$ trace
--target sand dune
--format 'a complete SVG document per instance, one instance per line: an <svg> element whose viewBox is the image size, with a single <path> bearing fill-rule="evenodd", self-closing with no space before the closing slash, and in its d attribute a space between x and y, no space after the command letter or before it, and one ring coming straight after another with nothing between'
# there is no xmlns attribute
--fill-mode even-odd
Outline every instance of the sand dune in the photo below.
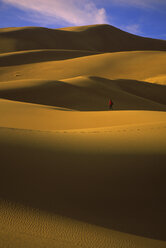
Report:
<svg viewBox="0 0 166 248"><path fill-rule="evenodd" d="M83 112L73 111L67 111L68 109L55 108L47 106L19 102L6 100L0 100L1 113L4 118L0 120L0 125L3 127L17 128L21 129L52 130L82 129L107 127L128 125L129 124L139 124L158 123L162 123L166 121L165 112L141 111L115 111L111 113L108 111L100 111L102 112L94 111Z"/></svg>
<svg viewBox="0 0 166 248"><path fill-rule="evenodd" d="M92 227L91 233L86 228L81 231L83 236L87 239L86 232L88 232L88 244L84 239L80 242L78 237L73 241L73 219L93 224L125 233L130 233L155 239L164 239L165 232L163 219L164 217L164 211L163 204L165 192L165 151L166 139L165 134L166 121L162 123L150 124L123 125L119 127L96 129L91 128L90 130L85 129L69 131L51 132L38 132L15 129L1 129L1 148L3 164L1 166L1 194L3 198L12 201L54 214L71 218L70 222L66 228L68 232L67 240L72 241L71 247L74 247L74 242L78 242L83 246L88 247L89 243L93 242L96 232L96 226ZM121 234L115 239L111 232L106 235L107 230L103 230L100 234L104 240L103 247L120 247L119 241L126 247L140 247L146 247L149 241L149 247L164 247L165 243L152 241L132 236L126 236ZM46 235L51 235L50 227L54 224L58 230L62 230L58 237L63 244L63 229L60 228L57 222L52 220L53 224L49 223L49 218L44 219L43 214L39 212L41 218L38 217L38 211L33 217L31 212L29 223L30 228L24 232L33 236L41 235L40 229L44 229L38 221L43 220L47 228ZM14 221L16 217L12 210L6 213L13 218L14 225L18 228ZM12 231L7 225L5 233L9 235ZM36 232L31 226L34 222L31 218L35 219L35 229L40 230ZM127 239L129 246L123 244L123 238ZM78 223L75 230L79 233L80 228ZM55 241L48 238L48 242L56 243L56 238ZM113 240L108 242L108 237ZM25 218L23 214L23 224ZM60 224L63 225L63 219ZM70 247L70 243L66 243Z"/></svg>
<svg viewBox="0 0 166 248"><path fill-rule="evenodd" d="M166 202L165 194L166 129L166 51L166 41L150 39L136 36L122 31L109 25L92 25L94 26L73 27L58 29L50 29L33 27L0 29L0 150L1 154L0 171L0 247L25 247L29 248L38 247L91 248L95 247L104 248L164 248L166 244L165 240ZM110 98L114 101L113 110L108 111L108 103Z"/></svg>
<svg viewBox="0 0 166 248"><path fill-rule="evenodd" d="M158 40L146 38L141 37L127 33L123 31L112 26L106 25L92 25L92 26L79 27L79 28L53 29L44 28L38 27L14 28L10 28L0 29L0 45L1 49L0 52L10 52L26 50L49 49L60 49L83 50L87 50L105 52L130 51L135 50L157 50L166 51L166 41L162 40Z"/></svg>
<svg viewBox="0 0 166 248"><path fill-rule="evenodd" d="M155 85L143 82L124 80L111 80L95 77L75 77L77 78L67 79L63 81L35 80L23 80L3 82L0 83L0 97L13 100L40 104L61 107L76 110L92 111L93 110L108 110L108 106L109 98L112 98L115 104L114 110L158 110L162 111L166 110L166 101L165 97L166 93L166 87L161 85Z"/></svg>
<svg viewBox="0 0 166 248"><path fill-rule="evenodd" d="M162 74L164 75L160 75L155 77L155 76L151 78L147 78L146 80L147 82L151 82L157 84L158 84L158 83L162 85L166 85L166 74Z"/></svg>
<svg viewBox="0 0 166 248"><path fill-rule="evenodd" d="M17 66L1 67L0 70L0 81L5 81L21 79L42 79L59 80L81 76L94 76L101 77L109 79L130 79L145 81L149 78L165 75L166 61L166 52L146 51L135 51L133 52L125 52L115 53L101 54L72 59L66 60L46 62L29 64ZM160 84L160 80L156 83Z"/></svg>
<svg viewBox="0 0 166 248"><path fill-rule="evenodd" d="M127 234L125 234L85 223L79 222L70 218L65 218L57 215L49 214L43 211L38 211L23 207L16 204L12 204L5 202L1 202L0 220L0 235L4 238L0 240L1 247L6 247L7 244L9 248L10 247L56 247L69 248L92 247L97 247L101 248L106 247L120 248L118 247L133 248L137 247L146 248L165 248L165 243L161 241L157 241L145 238Z"/></svg>
<svg viewBox="0 0 166 248"><path fill-rule="evenodd" d="M57 49L59 50L52 49L46 50L32 50L28 51L16 52L0 54L0 66L2 67L7 66L18 65L35 63L40 62L48 61L52 61L70 59L78 57L86 56L90 55L97 54L97 52L86 51L72 50L63 50Z"/></svg>

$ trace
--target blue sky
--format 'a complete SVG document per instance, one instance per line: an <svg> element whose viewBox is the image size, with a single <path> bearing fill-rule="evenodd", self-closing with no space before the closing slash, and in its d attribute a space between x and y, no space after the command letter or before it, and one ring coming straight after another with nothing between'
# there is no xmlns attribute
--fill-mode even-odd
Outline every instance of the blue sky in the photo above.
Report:
<svg viewBox="0 0 166 248"><path fill-rule="evenodd" d="M162 39L166 39L166 0L0 0L0 28L7 27L30 26L40 26L53 28L57 28L71 26L75 26L107 23L129 32L143 36Z"/></svg>

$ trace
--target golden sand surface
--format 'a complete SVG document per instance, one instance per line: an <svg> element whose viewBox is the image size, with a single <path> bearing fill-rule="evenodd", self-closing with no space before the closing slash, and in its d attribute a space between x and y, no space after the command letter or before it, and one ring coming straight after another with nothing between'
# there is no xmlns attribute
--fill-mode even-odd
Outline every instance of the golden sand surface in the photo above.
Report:
<svg viewBox="0 0 166 248"><path fill-rule="evenodd" d="M91 25L93 26L75 27L59 29L50 29L34 27L0 29L0 163L0 247L23 248L43 247L74 248L166 248L165 224L166 220L166 199L165 195L166 183L166 79L166 41L150 39L136 36L122 31L109 25ZM109 110L108 102L110 98L114 101L113 109Z"/></svg>

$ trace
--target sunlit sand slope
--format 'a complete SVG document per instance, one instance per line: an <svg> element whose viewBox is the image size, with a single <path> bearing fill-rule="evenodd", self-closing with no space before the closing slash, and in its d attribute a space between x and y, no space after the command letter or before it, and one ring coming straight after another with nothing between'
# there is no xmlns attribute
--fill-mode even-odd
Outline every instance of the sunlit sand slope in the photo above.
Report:
<svg viewBox="0 0 166 248"><path fill-rule="evenodd" d="M156 85L142 82L125 80L110 80L102 78L92 77L78 77L70 79L62 81L40 80L20 80L16 81L0 82L0 97L13 100L47 105L79 110L108 110L109 98L112 98L115 104L114 110L158 110L162 111L166 110L166 97L165 99L166 91L166 87L161 85Z"/></svg>
<svg viewBox="0 0 166 248"><path fill-rule="evenodd" d="M127 33L108 25L93 25L95 26L74 27L59 29L50 29L33 27L0 29L0 210L0 247L25 248L47 247L68 248L166 248L166 235L165 230L166 214L165 195L166 183L165 179L166 143L166 41L143 38ZM113 110L108 111L110 97L114 101Z"/></svg>
<svg viewBox="0 0 166 248"><path fill-rule="evenodd" d="M98 54L98 52L83 51L75 50L70 50L52 49L48 49L44 50L35 50L16 52L6 53L0 54L0 66L2 67L7 66L18 65L35 63L39 62L50 61L56 61L80 57L87 56L95 54Z"/></svg>
<svg viewBox="0 0 166 248"><path fill-rule="evenodd" d="M27 214L14 209L2 208L2 232L8 243L16 242L16 237L21 238L22 242L29 242L33 248L37 241L44 246L46 237L50 246L62 243L62 247L75 247L77 243L84 247L96 247L99 236L101 241L99 247L141 247L164 247L165 242L147 240L139 236L157 239L164 239L165 232L163 220L165 216L163 202L165 198L165 170L166 122L164 112L162 118L151 113L144 113L147 120L143 120L138 123L132 124L131 114L127 112L125 117L116 121L122 124L123 120L128 120L128 124L98 128L96 116L90 120L91 129L85 129L87 122L83 125L75 118L69 115L70 121L62 127L66 129L58 131L58 127L55 123L55 131L34 131L9 128L1 128L0 132L1 138L0 143L1 155L1 176L0 180L1 196L5 199L48 212L54 217L45 217L45 213L30 211ZM102 229L73 221L78 220L107 228ZM72 121L74 128L77 121L77 127L82 129L70 129ZM68 221L56 215L70 217ZM67 122L67 118L60 117L62 122ZM49 117L49 122L56 122L53 118ZM115 116L112 116L112 121L115 125ZM125 233L131 233L140 237L125 234ZM107 123L107 117L100 115L104 119ZM52 238L57 229L57 234ZM11 242L6 238L11 237ZM80 232L84 238L80 238ZM154 124L152 118L156 119ZM115 230L122 232L118 234ZM62 128L59 122L59 129ZM19 121L16 116L15 120ZM54 114L56 119L56 111Z"/></svg>
<svg viewBox="0 0 166 248"><path fill-rule="evenodd" d="M134 50L166 50L166 41L162 40L158 40L146 38L141 37L127 33L119 29L112 26L106 25L91 25L93 26L88 26L76 28L56 29L51 29L38 27L10 28L0 29L0 52L9 52L25 50L48 49L60 49L83 50L87 50L105 52L129 51Z"/></svg>
<svg viewBox="0 0 166 248"><path fill-rule="evenodd" d="M112 111L114 112L105 111L97 112L99 111L92 112L90 111L86 112L70 111L66 111L69 109L61 109L40 105L4 100L0 100L1 113L3 117L0 121L0 126L5 127L26 129L49 130L56 130L94 128L121 126L131 124L137 124L158 123L166 121L166 117L165 112L141 111Z"/></svg>
<svg viewBox="0 0 166 248"><path fill-rule="evenodd" d="M21 207L15 204L10 204L6 202L0 202L0 236L4 238L0 240L0 247L17 247L34 248L39 247L43 248L47 247L54 248L75 248L90 247L94 248L98 247L101 248L105 247L116 248L122 247L127 248L159 248L165 248L165 243L161 241L157 241L145 238L127 234L125 234L111 230L77 221L70 218L65 218L57 215L49 214L45 212L32 209L28 208Z"/></svg>
<svg viewBox="0 0 166 248"><path fill-rule="evenodd" d="M144 51L140 51L138 52L123 52L115 53L101 54L72 59L66 60L56 61L37 63L22 65L17 66L18 62L13 63L13 66L5 67L0 67L0 81L5 81L23 79L44 79L59 80L81 76L94 76L101 77L109 79L130 79L148 81L149 77L150 78L161 76L164 77L166 74L166 52ZM156 82L160 85L160 79ZM161 84L163 84L162 80Z"/></svg>

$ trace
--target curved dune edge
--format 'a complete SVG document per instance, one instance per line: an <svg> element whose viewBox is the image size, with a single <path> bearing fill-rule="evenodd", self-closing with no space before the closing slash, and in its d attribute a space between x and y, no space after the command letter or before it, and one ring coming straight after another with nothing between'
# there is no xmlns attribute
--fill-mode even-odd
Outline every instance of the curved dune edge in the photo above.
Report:
<svg viewBox="0 0 166 248"><path fill-rule="evenodd" d="M162 74L164 75L155 76L157 77L148 78L144 81L148 82L162 85L166 85L166 74Z"/></svg>
<svg viewBox="0 0 166 248"><path fill-rule="evenodd" d="M164 40L160 40L141 37L125 32L119 29L109 25L94 25L74 28L60 29L53 29L38 27L7 28L0 29L0 53L11 51L29 50L44 49L69 49L86 50L106 52L128 51L133 50L166 50L166 43Z"/></svg>
<svg viewBox="0 0 166 248"><path fill-rule="evenodd" d="M0 102L1 113L3 117L0 121L0 126L5 127L9 127L26 129L49 130L79 129L95 128L108 127L128 125L137 124L151 124L159 122L166 122L166 117L165 112L158 111L98 111L89 111L85 112L75 111L65 111L65 109L59 109L47 106L35 104L13 101L1 99Z"/></svg>
<svg viewBox="0 0 166 248"><path fill-rule="evenodd" d="M22 65L16 65L4 67L0 68L1 75L0 77L0 81L21 80L35 79L50 80L63 80L68 78L72 78L80 76L88 76L101 77L106 78L111 80L118 79L140 80L141 81L147 80L147 78L150 78L165 74L166 62L166 52L154 51L133 51L129 52L125 52L111 53L100 54L71 59L70 60L52 61L37 63Z"/></svg>
<svg viewBox="0 0 166 248"><path fill-rule="evenodd" d="M107 247L116 248L122 247L127 248L159 248L157 247L164 248L165 246L165 242L159 241L154 240L128 234L122 233L77 221L67 218L59 216L47 214L46 212L35 210L14 204L5 202L1 200L0 205L0 233L3 237L3 239L0 239L0 246L3 247L9 246L7 247L25 247L29 248L38 247L62 247L66 248L87 247L91 248L96 247L103 248Z"/></svg>
<svg viewBox="0 0 166 248"><path fill-rule="evenodd" d="M115 80L110 80L105 78L89 76L89 77L82 76L58 81L56 80L42 80L40 79L16 80L0 82L0 97L7 99L23 102L33 103L37 104L76 110L87 111L108 111L108 103L110 98L112 98L114 103L113 110L150 110L165 111L166 98L165 100L166 89L165 86L134 80L119 79Z"/></svg>
<svg viewBox="0 0 166 248"><path fill-rule="evenodd" d="M1 128L0 131L1 168L0 180L1 196L8 201L19 202L24 205L28 206L61 216L65 216L82 221L126 233L132 233L137 235L151 238L164 240L163 205L162 203L165 190L165 172L166 122L161 123L155 123L138 125L117 126L112 128L71 130L51 131L24 130L11 128ZM33 229L33 224L29 224L29 232ZM47 228L47 219L44 224L43 228ZM74 231L69 225L69 232ZM60 234L62 229L58 225L57 230L60 228ZM15 219L12 214L11 221ZM130 238L127 242L131 245ZM81 230L84 237L84 229ZM24 221L21 216L20 221ZM8 222L5 218L6 225Z"/></svg>
<svg viewBox="0 0 166 248"><path fill-rule="evenodd" d="M7 66L20 65L36 63L42 62L53 61L59 61L67 59L71 59L79 57L89 56L91 55L98 54L98 52L88 51L75 50L55 49L42 49L40 50L35 50L21 51L6 53L0 54L0 66L3 67Z"/></svg>
<svg viewBox="0 0 166 248"><path fill-rule="evenodd" d="M166 52L166 41L143 38L127 33L108 25L95 25L80 27L72 27L56 30L37 27L14 28L0 29L0 166L0 247L21 247L34 248L39 247L80 248L165 248L165 193L166 183L165 179L166 143L166 89L165 84ZM108 111L108 104L110 97L114 102L113 111Z"/></svg>

